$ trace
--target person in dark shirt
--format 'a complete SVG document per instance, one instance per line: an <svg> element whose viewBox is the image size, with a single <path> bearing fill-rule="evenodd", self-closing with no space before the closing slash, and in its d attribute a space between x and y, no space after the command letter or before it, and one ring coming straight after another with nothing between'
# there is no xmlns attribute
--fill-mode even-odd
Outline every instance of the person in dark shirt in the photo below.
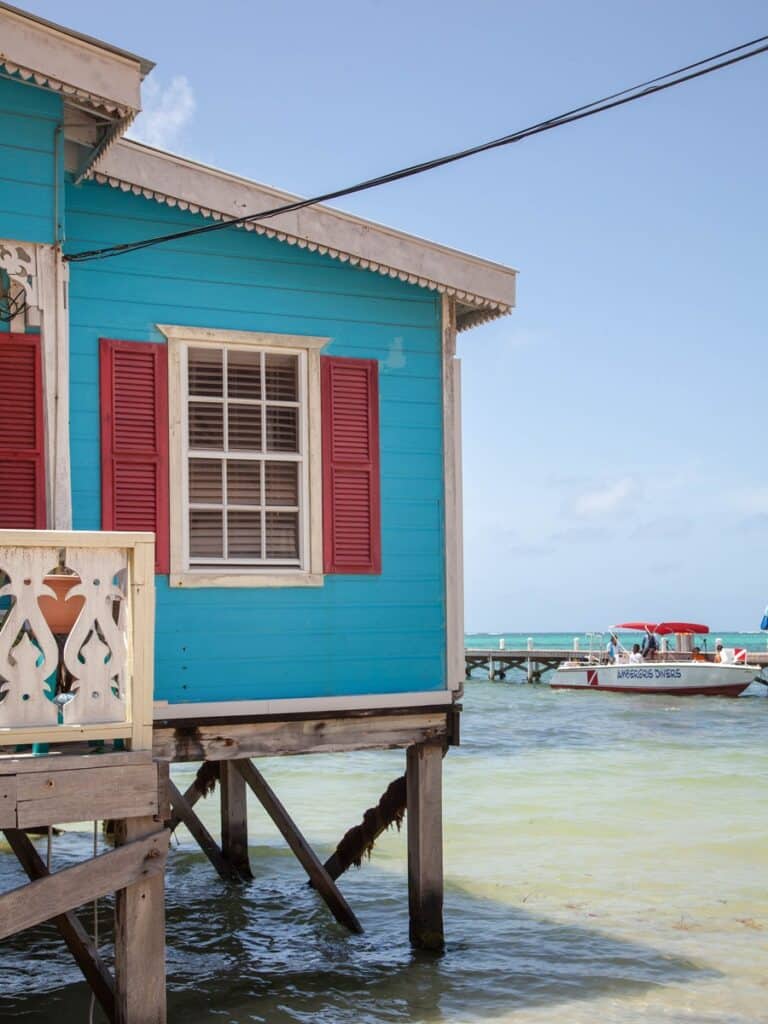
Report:
<svg viewBox="0 0 768 1024"><path fill-rule="evenodd" d="M655 656L658 649L658 644L655 635L651 630L647 630L643 640L641 652L644 660L652 660Z"/></svg>

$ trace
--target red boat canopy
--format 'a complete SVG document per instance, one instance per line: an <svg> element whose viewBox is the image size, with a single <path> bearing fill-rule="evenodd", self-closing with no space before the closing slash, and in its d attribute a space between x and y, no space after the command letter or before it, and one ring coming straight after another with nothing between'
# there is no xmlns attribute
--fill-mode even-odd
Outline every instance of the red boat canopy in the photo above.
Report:
<svg viewBox="0 0 768 1024"><path fill-rule="evenodd" d="M709 634L709 627L701 624L681 622L664 622L660 623L636 622L620 623L613 627L615 629L622 629L647 631L661 635L666 635L679 633L686 634Z"/></svg>

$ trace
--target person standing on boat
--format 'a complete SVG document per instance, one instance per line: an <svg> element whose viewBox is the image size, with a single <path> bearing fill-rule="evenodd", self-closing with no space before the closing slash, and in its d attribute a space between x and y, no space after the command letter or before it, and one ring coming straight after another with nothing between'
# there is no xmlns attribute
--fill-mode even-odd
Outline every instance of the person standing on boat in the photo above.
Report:
<svg viewBox="0 0 768 1024"><path fill-rule="evenodd" d="M644 660L646 659L653 660L658 649L658 643L655 635L650 629L646 629L641 652Z"/></svg>
<svg viewBox="0 0 768 1024"><path fill-rule="evenodd" d="M641 654L640 644L634 642L632 649L632 651L629 656L629 662L633 664L643 663L644 659L642 652Z"/></svg>
<svg viewBox="0 0 768 1024"><path fill-rule="evenodd" d="M621 650L621 646L617 634L612 632L607 646L608 661L612 664L618 663Z"/></svg>

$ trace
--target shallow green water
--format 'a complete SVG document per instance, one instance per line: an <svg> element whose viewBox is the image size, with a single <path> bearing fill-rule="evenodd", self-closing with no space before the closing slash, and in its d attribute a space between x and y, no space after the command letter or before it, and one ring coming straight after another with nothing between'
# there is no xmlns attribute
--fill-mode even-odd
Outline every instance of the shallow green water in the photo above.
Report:
<svg viewBox="0 0 768 1024"><path fill-rule="evenodd" d="M221 884L185 833L170 858L168 935L170 1021L372 1024L376 1022L575 1022L743 1024L768 1021L768 842L768 700L763 687L737 700L552 692L548 688L474 682L467 684L462 747L449 753L445 773L447 951L442 958L412 954L407 939L404 836L393 833L381 840L371 864L344 877L343 888L367 930L360 938L345 935L305 885L299 868L255 803L250 810L254 883L233 890ZM403 768L402 752L266 760L261 766L316 846L325 853ZM52 931L48 929L3 943L0 961L0 1019L29 1022L86 1021L89 995ZM55 841L55 867L87 855L92 837L70 831ZM22 881L10 856L0 851L0 892ZM202 816L216 828L215 806L209 799ZM192 776L192 768L177 772L182 785Z"/></svg>

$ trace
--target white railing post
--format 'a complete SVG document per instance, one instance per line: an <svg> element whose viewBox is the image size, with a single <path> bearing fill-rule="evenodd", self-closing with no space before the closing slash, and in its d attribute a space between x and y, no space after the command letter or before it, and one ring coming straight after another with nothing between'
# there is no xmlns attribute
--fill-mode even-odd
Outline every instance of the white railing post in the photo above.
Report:
<svg viewBox="0 0 768 1024"><path fill-rule="evenodd" d="M134 691L132 745L134 749L152 749L153 710L154 644L155 608L154 570L154 542L138 542L134 548L133 557L131 590L134 615Z"/></svg>

